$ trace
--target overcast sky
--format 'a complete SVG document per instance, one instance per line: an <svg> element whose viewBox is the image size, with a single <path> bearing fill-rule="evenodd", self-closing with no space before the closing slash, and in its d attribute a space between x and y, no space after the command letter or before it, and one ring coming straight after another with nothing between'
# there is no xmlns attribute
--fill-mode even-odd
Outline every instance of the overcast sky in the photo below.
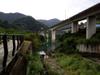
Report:
<svg viewBox="0 0 100 75"><path fill-rule="evenodd" d="M61 20L65 20L63 19L70 17L83 10L90 7L90 6L94 6L93 5L100 2L100 0L0 0L0 11L3 12L7 13L11 12L15 13L13 12L18 12L28 15L32 16L36 19L45 19L49 20L47 19L57 18ZM66 10L66 14L65 13ZM66 15L66 17L64 16Z"/></svg>

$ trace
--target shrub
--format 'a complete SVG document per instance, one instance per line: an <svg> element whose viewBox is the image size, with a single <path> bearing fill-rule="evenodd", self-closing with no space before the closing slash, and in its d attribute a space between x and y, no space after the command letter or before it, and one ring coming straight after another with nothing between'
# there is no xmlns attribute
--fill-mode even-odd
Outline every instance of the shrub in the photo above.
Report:
<svg viewBox="0 0 100 75"><path fill-rule="evenodd" d="M57 49L61 52L68 53L72 53L77 52L76 46L77 44L75 40L76 39L70 38L68 38L64 40L60 45L60 47L59 45Z"/></svg>
<svg viewBox="0 0 100 75"><path fill-rule="evenodd" d="M40 59L40 56L36 53L32 54L34 55L28 55L27 60L28 58L29 63L28 64L28 75L40 75L40 74L43 69L43 65Z"/></svg>
<svg viewBox="0 0 100 75"><path fill-rule="evenodd" d="M32 46L34 51L40 50L39 49L41 45L41 43L40 36L36 33L34 33L30 35L25 35L25 40L33 41L32 42Z"/></svg>
<svg viewBox="0 0 100 75"><path fill-rule="evenodd" d="M96 33L94 36L89 39L86 39L86 37L82 32L79 32L75 33L72 34L70 33L63 34L65 35L60 36L57 42L58 43L60 44L58 45L57 46L56 50L57 50L64 53L74 53L79 51L76 49L77 48L75 47L79 44L84 44L88 46L89 45L95 45L100 44L100 38L99 40L100 36L100 33Z"/></svg>

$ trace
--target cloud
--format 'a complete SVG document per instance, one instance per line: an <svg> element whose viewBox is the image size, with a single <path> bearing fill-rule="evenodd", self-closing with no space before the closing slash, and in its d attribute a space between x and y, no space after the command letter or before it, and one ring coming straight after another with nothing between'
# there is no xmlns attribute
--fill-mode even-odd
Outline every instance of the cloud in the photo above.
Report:
<svg viewBox="0 0 100 75"><path fill-rule="evenodd" d="M84 10L85 9L86 9L91 6L92 6L97 3L100 2L100 0L0 0L0 11L7 12L19 12L29 15L31 15L36 18L39 19L43 18L44 19L49 19L54 18L65 19L65 9L66 11L66 16L67 18L74 15L79 12Z"/></svg>

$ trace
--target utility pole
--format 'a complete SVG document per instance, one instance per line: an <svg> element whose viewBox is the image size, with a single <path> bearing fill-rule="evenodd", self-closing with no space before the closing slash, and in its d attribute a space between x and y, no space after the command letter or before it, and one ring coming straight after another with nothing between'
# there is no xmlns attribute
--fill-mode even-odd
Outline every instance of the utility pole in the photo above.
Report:
<svg viewBox="0 0 100 75"><path fill-rule="evenodd" d="M65 10L65 21L66 19L66 8Z"/></svg>

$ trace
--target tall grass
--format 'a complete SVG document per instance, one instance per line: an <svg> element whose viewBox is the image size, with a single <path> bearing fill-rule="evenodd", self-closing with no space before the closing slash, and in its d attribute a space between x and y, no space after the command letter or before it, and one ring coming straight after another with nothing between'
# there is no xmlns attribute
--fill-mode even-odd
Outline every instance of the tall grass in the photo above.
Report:
<svg viewBox="0 0 100 75"><path fill-rule="evenodd" d="M74 55L70 54L72 55L57 54L57 60L61 67L67 71L68 75L100 75L100 65L98 64L97 64L91 60L84 58L77 54L72 54Z"/></svg>
<svg viewBox="0 0 100 75"><path fill-rule="evenodd" d="M43 70L43 65L41 61L40 56L38 53L35 53L31 55L28 55L27 60L28 58L28 66L27 75L41 75L41 73Z"/></svg>

